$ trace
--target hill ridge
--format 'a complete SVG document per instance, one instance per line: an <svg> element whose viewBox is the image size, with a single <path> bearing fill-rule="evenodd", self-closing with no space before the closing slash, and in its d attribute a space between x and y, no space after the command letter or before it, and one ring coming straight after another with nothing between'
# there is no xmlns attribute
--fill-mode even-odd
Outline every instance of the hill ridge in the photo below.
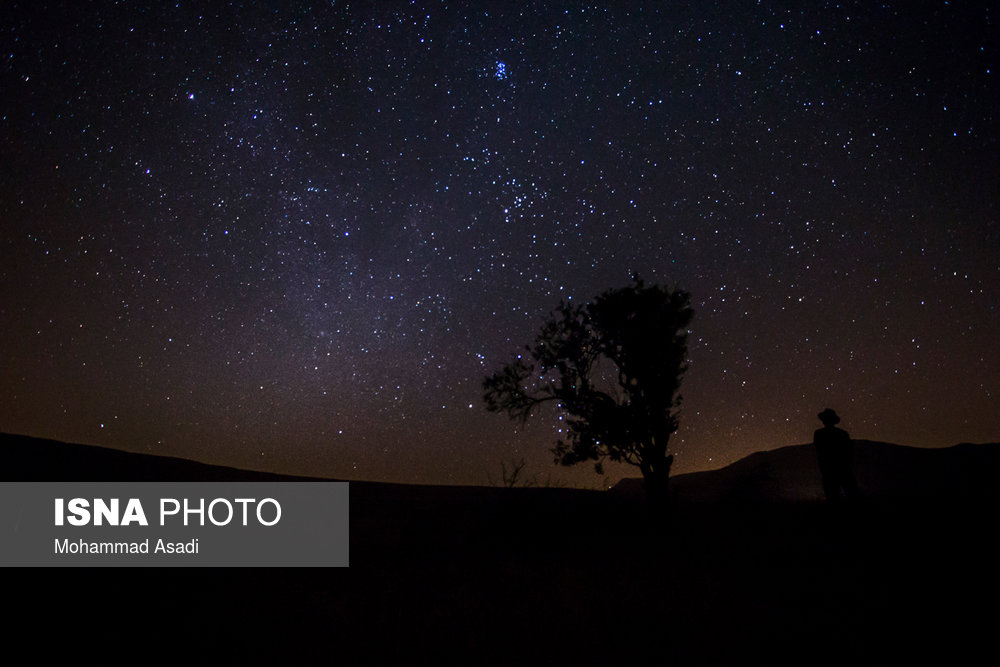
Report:
<svg viewBox="0 0 1000 667"><path fill-rule="evenodd" d="M69 443L23 435L0 434L0 451L4 481L250 481L272 482L347 481L357 486L402 490L416 488L434 489L503 490L492 487L411 484L305 476L242 469L176 457L125 451L98 445ZM856 440L855 468L862 495L903 498L945 496L961 499L996 499L999 493L996 481L1000 472L1000 443L963 443L941 448L922 448L877 441ZM673 497L683 503L760 503L817 501L823 498L818 467L812 444L794 444L753 453L719 469L680 474L671 479ZM643 496L641 478L624 478L607 493L626 500ZM586 495L606 493L591 490L534 488L517 490L526 495Z"/></svg>
<svg viewBox="0 0 1000 667"><path fill-rule="evenodd" d="M879 441L859 439L855 441L855 472L863 496L924 497L948 494L958 497L994 498L997 476L1000 471L1000 443L977 444L965 442L941 448L924 448ZM675 498L683 502L772 502L817 501L824 498L814 447L810 442L755 452L719 469L680 474L671 479ZM612 492L628 498L642 493L642 478L625 478L613 487Z"/></svg>

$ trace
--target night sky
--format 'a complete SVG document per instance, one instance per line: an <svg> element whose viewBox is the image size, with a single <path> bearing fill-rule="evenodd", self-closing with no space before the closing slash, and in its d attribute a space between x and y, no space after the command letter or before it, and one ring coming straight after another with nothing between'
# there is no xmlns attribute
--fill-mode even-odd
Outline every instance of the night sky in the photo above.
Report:
<svg viewBox="0 0 1000 667"><path fill-rule="evenodd" d="M998 166L997 15L984 3L622 2L607 8L576 3L301 2L54 3L6 1L0 12L0 225L0 430L261 469L385 481L480 484L500 478L500 461L524 456L537 483L601 485L591 468L558 469L549 451L559 423L545 412L525 428L483 407L481 383L529 342L560 299L583 301L639 276L690 292L695 310L680 429L671 441L676 473L718 467L758 450L809 441L821 408L834 407L853 436L925 447L1000 440L1000 170ZM637 469L608 468L610 482Z"/></svg>

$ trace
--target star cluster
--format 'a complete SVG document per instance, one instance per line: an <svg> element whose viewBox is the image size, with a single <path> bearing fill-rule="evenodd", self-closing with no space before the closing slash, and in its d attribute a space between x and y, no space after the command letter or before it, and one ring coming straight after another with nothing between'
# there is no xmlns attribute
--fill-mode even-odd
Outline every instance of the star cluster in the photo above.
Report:
<svg viewBox="0 0 1000 667"><path fill-rule="evenodd" d="M4 12L0 46L0 140L3 148L0 256L0 429L258 468L352 478L483 484L503 460L525 456L533 473L558 483L594 484L593 472L552 469L547 448L558 432L558 419L541 419L523 428L483 409L480 382L532 339L545 315L562 300L583 300L638 275L690 291L695 309L681 428L672 441L679 472L716 467L753 451L808 440L819 408L835 407L854 436L926 446L998 439L1000 246L995 17L988 3L609 3L252 3L15 3Z"/></svg>

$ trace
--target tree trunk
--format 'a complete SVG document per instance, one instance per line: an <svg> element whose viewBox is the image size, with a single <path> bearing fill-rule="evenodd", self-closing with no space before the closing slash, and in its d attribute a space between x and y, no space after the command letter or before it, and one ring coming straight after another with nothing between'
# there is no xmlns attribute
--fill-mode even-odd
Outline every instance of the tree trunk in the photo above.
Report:
<svg viewBox="0 0 1000 667"><path fill-rule="evenodd" d="M643 475L644 483L651 519L654 525L661 525L669 518L670 510L669 479L670 470L673 460L673 455L663 457L655 463L648 463L640 466Z"/></svg>

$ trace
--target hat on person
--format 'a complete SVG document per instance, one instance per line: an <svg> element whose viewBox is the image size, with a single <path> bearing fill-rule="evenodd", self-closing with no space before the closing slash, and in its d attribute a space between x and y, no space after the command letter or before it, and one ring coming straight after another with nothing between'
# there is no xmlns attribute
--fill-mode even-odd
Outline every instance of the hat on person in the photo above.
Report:
<svg viewBox="0 0 1000 667"><path fill-rule="evenodd" d="M840 418L834 410L829 408L827 408L817 415L821 422L827 425L833 425L841 422Z"/></svg>

